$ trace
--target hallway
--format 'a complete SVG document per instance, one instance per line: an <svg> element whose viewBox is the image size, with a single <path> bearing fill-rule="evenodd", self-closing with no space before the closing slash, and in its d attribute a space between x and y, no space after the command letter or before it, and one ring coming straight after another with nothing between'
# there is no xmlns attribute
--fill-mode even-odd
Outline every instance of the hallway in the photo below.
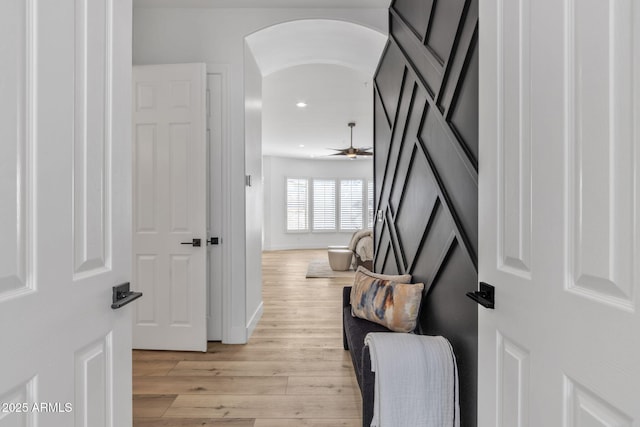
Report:
<svg viewBox="0 0 640 427"><path fill-rule="evenodd" d="M326 257L326 250L305 250L301 251L273 251L263 253L263 285L264 315L247 345L226 345L210 342L208 353L141 351L133 351L133 405L134 427L169 426L189 427L204 426L268 427L308 426L329 427L360 425L361 400L349 355L342 347L341 310L342 287L351 279L306 279L305 274L309 260Z"/></svg>

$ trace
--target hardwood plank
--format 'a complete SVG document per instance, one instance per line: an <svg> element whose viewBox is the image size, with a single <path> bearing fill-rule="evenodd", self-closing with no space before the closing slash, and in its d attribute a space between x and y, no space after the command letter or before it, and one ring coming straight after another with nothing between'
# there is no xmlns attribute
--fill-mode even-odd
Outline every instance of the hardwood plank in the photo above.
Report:
<svg viewBox="0 0 640 427"><path fill-rule="evenodd" d="M314 427L360 427L362 422L358 419L338 420L320 419L257 419L253 427L305 427L309 426Z"/></svg>
<svg viewBox="0 0 640 427"><path fill-rule="evenodd" d="M134 419L134 425L138 427L254 427L255 419L219 419L197 418L193 419L157 418L143 418L141 419Z"/></svg>
<svg viewBox="0 0 640 427"><path fill-rule="evenodd" d="M357 408L358 402L355 396L341 395L326 396L322 395L311 398L307 396L238 396L180 395L166 412L164 417L177 417L181 418L196 417L230 418L318 418L357 419L360 415Z"/></svg>
<svg viewBox="0 0 640 427"><path fill-rule="evenodd" d="M349 353L340 348L329 348L325 349L307 348L291 348L286 353L269 349L247 346L241 346L241 349L236 349L230 348L235 346L211 347L207 353L197 352L192 353L188 352L159 352L151 351L137 354L133 359L137 361L156 361L160 360L171 361L183 361L187 360L198 361L217 360L222 361L226 360L247 361L259 360L270 361L287 360L296 361L306 361L311 362L325 360L349 360Z"/></svg>
<svg viewBox="0 0 640 427"><path fill-rule="evenodd" d="M165 376L174 368L178 361L164 360L143 361L139 361L133 360L133 376Z"/></svg>
<svg viewBox="0 0 640 427"><path fill-rule="evenodd" d="M270 394L285 394L287 387L287 377L237 377L233 376L215 377L192 376L188 377L177 376L168 377L133 377L133 394L165 394L170 393L181 394L229 394L233 395Z"/></svg>
<svg viewBox="0 0 640 427"><path fill-rule="evenodd" d="M353 369L352 365L347 361L317 361L313 363L284 360L282 361L180 361L168 375L185 376L238 376L262 377L279 376L304 376L349 375Z"/></svg>
<svg viewBox="0 0 640 427"><path fill-rule="evenodd" d="M360 393L355 375L350 376L314 376L296 377L292 376L288 378L288 384L286 390L287 395L338 395Z"/></svg>
<svg viewBox="0 0 640 427"><path fill-rule="evenodd" d="M281 330L285 331L290 330L298 332L301 330L305 331L314 332L320 331L324 332L328 332L328 331L341 333L342 327L342 323L341 319L327 319L326 321L318 322L317 319L305 319L299 320L286 319L278 320L273 318L276 316L270 316L270 319L267 320L263 318L259 324L255 329L255 332L259 332L261 336ZM335 313L333 313L333 317L335 317Z"/></svg>
<svg viewBox="0 0 640 427"><path fill-rule="evenodd" d="M342 337L342 327L326 328L318 328L314 329L310 328L297 328L277 327L275 328L266 328L256 329L255 332L259 332L261 337L267 338L268 337L276 337L280 338L284 337L289 338L331 338Z"/></svg>
<svg viewBox="0 0 640 427"><path fill-rule="evenodd" d="M134 360L141 361L171 361L194 360L295 360L339 360L344 358L348 361L349 353L340 348L317 349L318 348L299 348L289 349L285 352L277 352L248 345L241 346L229 345L221 345L218 343L210 343L208 353L196 352L146 351L135 356Z"/></svg>
<svg viewBox="0 0 640 427"><path fill-rule="evenodd" d="M133 418L146 417L161 417L177 397L175 394L143 395L137 395L133 394Z"/></svg>
<svg viewBox="0 0 640 427"><path fill-rule="evenodd" d="M264 338L255 336L251 338L250 343L254 348L281 350L288 350L292 348L313 348L317 349L336 348L342 348L342 336L327 340L318 340L310 338Z"/></svg>
<svg viewBox="0 0 640 427"><path fill-rule="evenodd" d="M342 348L342 287L348 283L343 279L305 279L308 261L326 255L326 250L312 251L280 251L263 254L263 291L264 314L247 345L232 345L210 342L206 353L196 352L152 351L137 350L132 352L134 373L133 384L134 427L214 427L223 426L246 427L291 427L296 426L355 427L361 425L361 400L349 353Z"/></svg>

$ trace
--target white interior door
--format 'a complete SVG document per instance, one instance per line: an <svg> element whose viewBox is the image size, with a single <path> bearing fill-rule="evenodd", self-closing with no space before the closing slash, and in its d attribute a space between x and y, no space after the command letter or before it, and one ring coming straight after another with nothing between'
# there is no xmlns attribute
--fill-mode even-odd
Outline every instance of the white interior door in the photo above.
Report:
<svg viewBox="0 0 640 427"><path fill-rule="evenodd" d="M631 0L480 0L480 240L479 279L495 286L496 310L479 310L479 426L640 426L640 298L639 192L640 58L640 4Z"/></svg>
<svg viewBox="0 0 640 427"><path fill-rule="evenodd" d="M131 304L115 311L111 308L113 286L130 280L130 162L131 1L93 0L62 1L4 0L0 4L0 337L0 426L131 426Z"/></svg>
<svg viewBox="0 0 640 427"><path fill-rule="evenodd" d="M206 351L207 341L206 297L207 275L207 199L206 98L206 70L204 64L180 64L133 67L133 169L133 287L146 295L135 309L133 323L133 348L150 349Z"/></svg>

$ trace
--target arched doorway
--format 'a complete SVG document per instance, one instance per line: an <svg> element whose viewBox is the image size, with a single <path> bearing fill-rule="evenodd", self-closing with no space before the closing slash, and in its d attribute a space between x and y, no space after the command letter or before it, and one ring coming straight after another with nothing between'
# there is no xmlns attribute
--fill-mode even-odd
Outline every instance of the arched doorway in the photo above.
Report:
<svg viewBox="0 0 640 427"><path fill-rule="evenodd" d="M245 194L246 281L247 315L250 335L261 316L261 256L263 245L263 213L264 189L261 178L262 174L262 81L276 73L295 68L304 69L310 65L332 66L350 70L352 74L363 76L370 83L387 39L386 34L357 23L340 20L322 19L304 19L274 25L245 36L244 75L245 117L245 172L249 187ZM334 127L337 133L326 138L338 144L348 136L347 122L355 119L346 112L342 119L337 118L323 128ZM372 141L372 112L371 108L368 128L357 128L361 135L368 135Z"/></svg>

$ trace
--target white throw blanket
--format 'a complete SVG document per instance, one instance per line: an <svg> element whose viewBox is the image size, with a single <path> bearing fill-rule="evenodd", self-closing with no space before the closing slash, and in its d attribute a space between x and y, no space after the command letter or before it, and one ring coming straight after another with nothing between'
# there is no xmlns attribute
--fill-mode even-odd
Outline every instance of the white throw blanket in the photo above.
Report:
<svg viewBox="0 0 640 427"><path fill-rule="evenodd" d="M365 339L365 343L370 349L372 370L375 374L375 389L374 412L371 427L459 427L458 375L455 356L448 340L439 336L426 336L410 334L377 332L368 334Z"/></svg>

